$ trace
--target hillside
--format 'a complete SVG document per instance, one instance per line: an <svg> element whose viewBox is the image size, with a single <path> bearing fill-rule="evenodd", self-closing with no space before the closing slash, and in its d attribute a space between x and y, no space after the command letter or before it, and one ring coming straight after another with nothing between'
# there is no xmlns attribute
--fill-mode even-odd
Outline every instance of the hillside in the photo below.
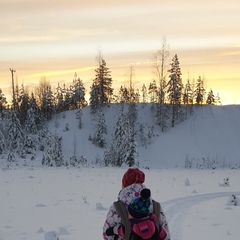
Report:
<svg viewBox="0 0 240 240"><path fill-rule="evenodd" d="M240 106L210 106L196 107L193 115L183 122L174 127L169 129L164 134L160 131L159 127L155 124L150 105L138 105L138 124L144 124L146 133L152 129L155 136L151 138L151 142L146 148L137 143L137 149L139 156L138 160L141 166L147 166L156 168L177 167L184 167L187 158L188 163L194 167L198 164L204 165L211 164L215 161L217 166L240 166ZM89 163L94 163L102 159L104 150L94 145L89 140L89 135L93 136L95 129L95 122L90 113L88 107L83 109L83 115L82 119L83 125L82 129L79 129L75 117L76 110L66 112L66 114L61 114L57 116L50 122L49 127L50 130L59 134L62 138L64 158L68 159L73 155L75 143L77 156L82 156L87 159ZM114 128L118 117L119 105L111 105L103 108L107 127L106 141L109 145ZM59 128L54 127L56 119L59 123ZM66 124L69 124L69 130L65 131Z"/></svg>

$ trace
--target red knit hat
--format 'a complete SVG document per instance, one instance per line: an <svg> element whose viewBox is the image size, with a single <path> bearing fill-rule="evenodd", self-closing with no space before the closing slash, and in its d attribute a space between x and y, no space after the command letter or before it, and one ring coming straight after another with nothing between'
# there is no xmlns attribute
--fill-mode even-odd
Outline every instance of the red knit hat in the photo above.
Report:
<svg viewBox="0 0 240 240"><path fill-rule="evenodd" d="M129 168L125 173L123 176L122 181L122 185L124 188L134 183L144 183L145 179L145 175L142 171L137 168Z"/></svg>

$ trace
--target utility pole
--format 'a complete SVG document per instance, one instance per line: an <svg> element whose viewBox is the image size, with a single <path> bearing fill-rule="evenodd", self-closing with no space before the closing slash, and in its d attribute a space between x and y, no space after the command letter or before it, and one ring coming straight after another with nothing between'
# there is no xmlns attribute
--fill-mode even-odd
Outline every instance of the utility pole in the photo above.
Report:
<svg viewBox="0 0 240 240"><path fill-rule="evenodd" d="M12 78L12 90L13 104L13 109L15 110L16 105L15 107L16 104L15 95L14 78L14 73L17 71L10 68L10 70Z"/></svg>

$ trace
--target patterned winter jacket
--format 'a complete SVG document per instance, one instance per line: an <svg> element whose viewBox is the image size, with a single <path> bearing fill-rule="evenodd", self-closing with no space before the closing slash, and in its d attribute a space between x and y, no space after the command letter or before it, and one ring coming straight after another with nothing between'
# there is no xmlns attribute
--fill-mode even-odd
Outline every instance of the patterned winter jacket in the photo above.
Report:
<svg viewBox="0 0 240 240"><path fill-rule="evenodd" d="M125 203L126 207L136 198L140 196L140 193L143 188L145 188L145 184L140 184L136 183L124 188L119 192L118 199L124 203ZM103 228L103 239L106 240L115 240L114 236L108 236L106 235L106 231L108 228L116 226L121 224L121 219L114 205L112 205L109 209ZM161 207L160 218L160 230L161 228L160 236L164 236L164 238L160 238L160 240L171 240L170 235L168 224L164 213ZM153 212L153 205L151 200L150 212ZM119 237L118 240L122 239L123 238Z"/></svg>

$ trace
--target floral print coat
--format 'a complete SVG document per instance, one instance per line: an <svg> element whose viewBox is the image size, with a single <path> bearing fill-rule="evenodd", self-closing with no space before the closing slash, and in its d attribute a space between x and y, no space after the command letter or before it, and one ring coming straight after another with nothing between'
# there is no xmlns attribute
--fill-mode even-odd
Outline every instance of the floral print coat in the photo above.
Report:
<svg viewBox="0 0 240 240"><path fill-rule="evenodd" d="M121 202L125 203L126 207L136 198L140 196L140 194L141 190L145 188L145 186L146 185L142 184L135 183L123 189L119 192L118 199L118 200L123 201ZM120 225L121 223L121 219L114 205L111 205L107 214L105 222L103 228L103 239L106 240L115 240L114 236L107 236L106 234L106 230L111 227L113 227L116 225ZM160 234L160 236L164 236L164 238L159 238L162 240L171 240L169 230L168 224L164 213L161 207L160 216L160 228L164 233L165 234ZM153 205L151 200L150 212L153 212ZM119 237L118 239L120 240L123 238Z"/></svg>

